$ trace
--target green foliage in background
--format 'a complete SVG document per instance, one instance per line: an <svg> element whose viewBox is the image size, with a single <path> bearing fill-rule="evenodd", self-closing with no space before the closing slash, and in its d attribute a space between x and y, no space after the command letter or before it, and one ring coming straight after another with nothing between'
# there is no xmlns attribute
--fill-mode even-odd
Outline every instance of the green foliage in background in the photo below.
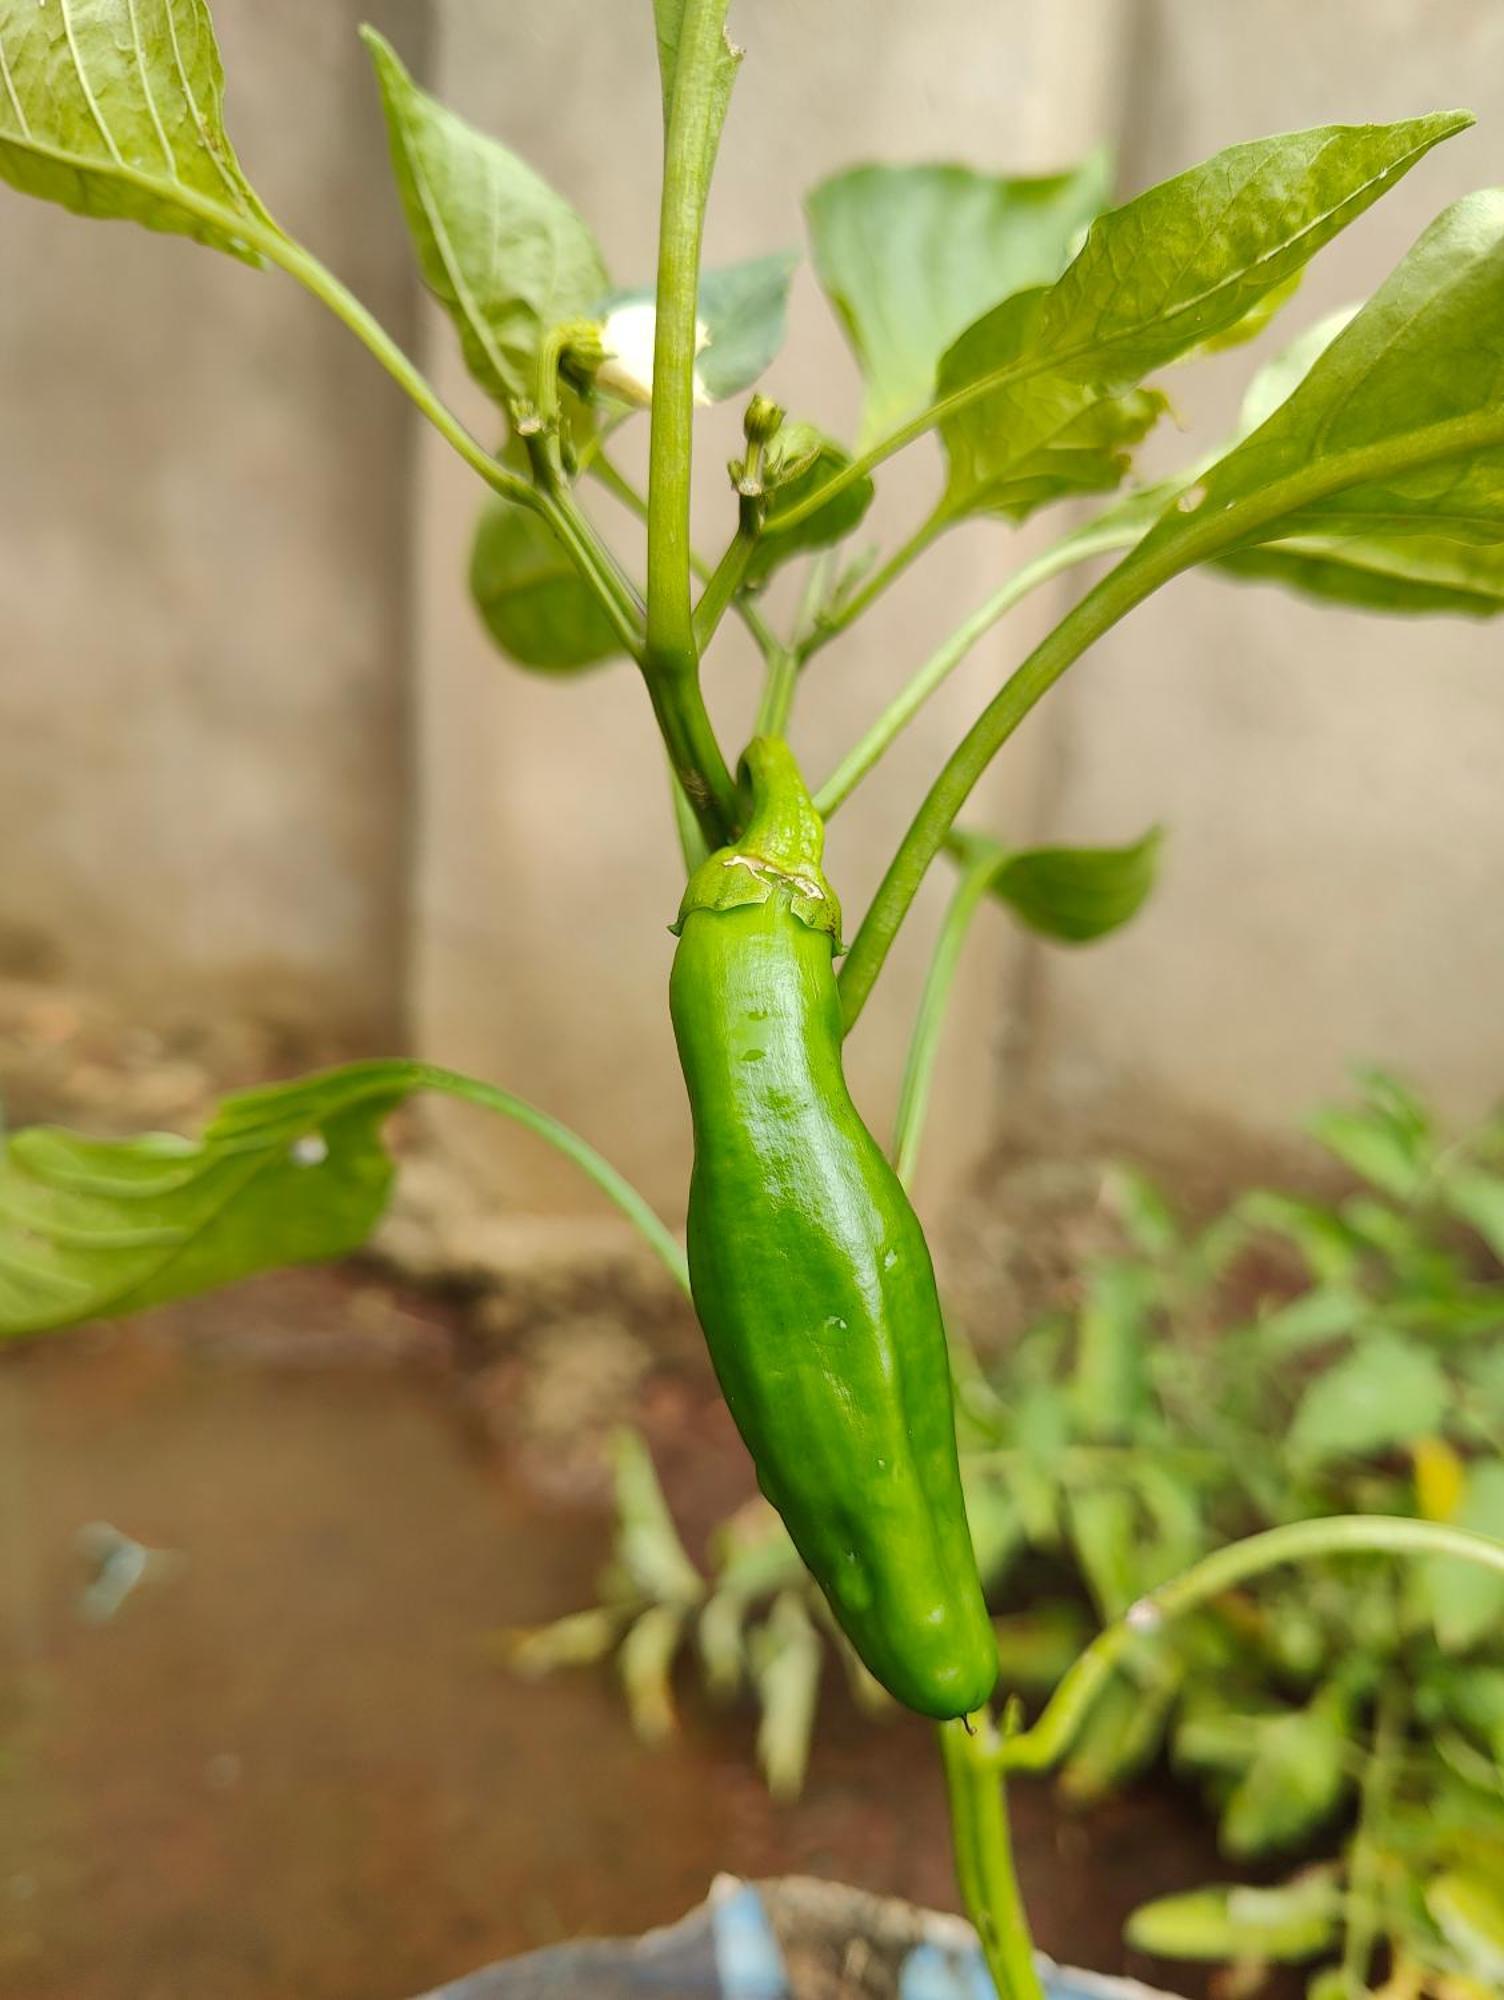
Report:
<svg viewBox="0 0 1504 2000"><path fill-rule="evenodd" d="M1048 1695L1093 1633L1216 1546L1257 1529L1351 1512L1414 1517L1504 1534L1504 1116L1456 1144L1395 1080L1372 1074L1359 1101L1315 1118L1312 1133L1356 1183L1342 1199L1257 1189L1193 1226L1136 1170L1111 1169L1101 1191L1121 1246L1080 1273L1073 1304L1030 1328L994 1378L957 1349L966 1491L980 1558L995 1601L1004 1686L1031 1703ZM1393 1993L1480 2000L1499 1991L1504 1907L1504 1578L1450 1558L1400 1566L1359 1555L1258 1580L1136 1645L1095 1703L1058 1776L1065 1794L1088 1806L1164 1761L1207 1802L1228 1877L1138 1911L1128 1941L1156 1956L1236 1962L1257 1991L1256 1968L1312 1963L1311 2000L1367 1993L1382 1963L1413 1979ZM773 1512L754 1499L715 1531L708 1576L686 1556L640 1440L619 1439L616 1552L599 1607L512 1641L508 1657L529 1673L616 1654L635 1722L654 1741L673 1730L672 1673L686 1651L715 1699L750 1692L760 1708L759 1753L771 1788L790 1797L804 1778L827 1650L836 1653L860 1704L878 1714L888 1705L836 1635ZM1293 1865L1284 1883L1238 1883L1240 1868Z"/></svg>

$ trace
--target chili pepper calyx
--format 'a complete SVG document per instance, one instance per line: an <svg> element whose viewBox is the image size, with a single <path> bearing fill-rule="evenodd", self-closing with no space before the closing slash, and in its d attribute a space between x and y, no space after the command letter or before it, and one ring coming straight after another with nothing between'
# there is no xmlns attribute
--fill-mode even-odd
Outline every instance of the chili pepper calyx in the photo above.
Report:
<svg viewBox="0 0 1504 2000"><path fill-rule="evenodd" d="M785 898L791 913L810 929L828 933L839 952L841 921L840 904L823 871L824 826L787 744L775 737L754 737L742 759L739 778L751 804L745 827L738 840L710 855L690 876L674 929L676 935L694 911L722 911L767 903L777 897Z"/></svg>

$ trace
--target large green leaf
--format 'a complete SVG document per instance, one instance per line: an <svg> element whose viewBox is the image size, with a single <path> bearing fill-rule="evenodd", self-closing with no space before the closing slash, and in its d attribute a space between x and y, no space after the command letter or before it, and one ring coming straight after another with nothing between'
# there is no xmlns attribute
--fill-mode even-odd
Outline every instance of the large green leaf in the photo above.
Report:
<svg viewBox="0 0 1504 2000"><path fill-rule="evenodd" d="M1049 283L1062 272L1082 232L1108 199L1111 169L1104 153L1065 173L1031 178L990 176L959 165L867 165L838 174L815 187L806 204L815 268L856 353L867 385L862 434L868 443L884 437L931 401L940 358L960 333L988 309L1023 288Z"/></svg>
<svg viewBox="0 0 1504 2000"><path fill-rule="evenodd" d="M1360 534L1307 532L1234 550L1215 559L1217 569L1242 580L1274 583L1312 599L1383 613L1414 615L1435 613L1489 618L1504 610L1504 544L1453 540L1444 535L1418 532L1406 521L1391 529L1376 527ZM1324 350L1352 322L1356 308L1346 308L1312 325L1256 373L1245 398L1237 440L1253 434L1293 394ZM1071 539L1089 552L1102 545L1130 546L1149 532L1177 499L1195 485L1224 450L1150 487L1139 488L1082 525Z"/></svg>
<svg viewBox="0 0 1504 2000"><path fill-rule="evenodd" d="M1296 536L1228 555L1217 565L1228 574L1248 581L1276 583L1308 597L1366 611L1406 615L1445 614L1485 619L1504 613L1504 544L1487 547L1430 536L1397 534L1366 537Z"/></svg>
<svg viewBox="0 0 1504 2000"><path fill-rule="evenodd" d="M513 152L479 132L418 87L384 38L369 26L361 31L375 65L384 105L396 178L424 280L446 309L458 332L468 368L489 395L513 412L533 403L537 398L539 351L551 330L596 311L607 290L607 271L593 236L576 211Z"/></svg>
<svg viewBox="0 0 1504 2000"><path fill-rule="evenodd" d="M261 1270L341 1255L362 1244L385 1208L394 1170L380 1138L383 1121L404 1098L421 1089L440 1090L512 1117L566 1152L628 1215L682 1283L682 1255L645 1203L584 1142L533 1107L489 1085L421 1063L393 1060L363 1062L226 1099L199 1141L158 1134L132 1140L96 1140L46 1126L23 1129L0 1142L0 1339L40 1333L206 1291Z"/></svg>
<svg viewBox="0 0 1504 2000"><path fill-rule="evenodd" d="M594 665L621 654L621 643L613 625L548 523L531 508L500 498L489 500L482 511L473 545L469 579L472 596L490 635L501 649L519 664L546 672L567 673Z"/></svg>
<svg viewBox="0 0 1504 2000"><path fill-rule="evenodd" d="M223 72L208 7L197 0L0 0L0 176L21 191L91 217L130 219L156 230L184 234L249 262L259 261L249 238L274 226L243 175L222 123Z"/></svg>
<svg viewBox="0 0 1504 2000"><path fill-rule="evenodd" d="M1504 191L1486 191L1466 197L1440 215L1373 298L1318 355L1306 376L1260 427L1217 462L1163 516L1119 571L1126 578L1145 565L1158 575L1177 562L1211 559L1299 537L1354 538L1371 548L1375 537L1443 539L1485 557L1495 590L1504 535Z"/></svg>
<svg viewBox="0 0 1504 2000"><path fill-rule="evenodd" d="M985 315L959 337L940 362L936 413L951 465L945 507L952 516L1005 504L1019 469L1061 438L1093 404L1133 389L1146 375L1240 322L1437 144L1471 122L1464 114L1442 114L1389 126L1320 128L1234 147L1098 219L1070 269L1051 286L1020 293Z"/></svg>

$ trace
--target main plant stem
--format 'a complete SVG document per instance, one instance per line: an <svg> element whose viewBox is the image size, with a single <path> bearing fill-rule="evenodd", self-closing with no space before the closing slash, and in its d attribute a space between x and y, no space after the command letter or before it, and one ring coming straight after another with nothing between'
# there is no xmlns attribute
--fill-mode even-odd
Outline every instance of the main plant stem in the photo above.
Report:
<svg viewBox="0 0 1504 2000"><path fill-rule="evenodd" d="M704 214L724 106L719 78L729 0L684 0L665 122L665 155L660 224L648 507L648 580L644 675L671 762L707 841L717 847L733 830L737 816L736 790L703 701L691 595L690 509L699 273Z"/></svg>
<svg viewBox="0 0 1504 2000"><path fill-rule="evenodd" d="M977 1932L983 1955L1000 2000L1045 2000L1016 1878L995 1729L990 1716L983 1714L973 1732L961 1720L939 1724L938 1734L946 1778L958 1881L967 1912Z"/></svg>

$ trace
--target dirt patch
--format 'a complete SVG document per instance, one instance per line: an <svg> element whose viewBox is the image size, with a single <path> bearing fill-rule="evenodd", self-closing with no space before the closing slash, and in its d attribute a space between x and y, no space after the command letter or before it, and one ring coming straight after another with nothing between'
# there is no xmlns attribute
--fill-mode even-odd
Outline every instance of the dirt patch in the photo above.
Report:
<svg viewBox="0 0 1504 2000"><path fill-rule="evenodd" d="M547 1619L590 1599L606 1549L606 1517L592 1490L539 1492L520 1452L489 1449L476 1423L465 1326L455 1310L344 1270L266 1279L213 1301L8 1356L0 1373L0 1984L10 2000L397 2000L490 1959L577 1934L629 1933L672 1918L701 1898L714 1872L823 1874L942 1907L954 1907L943 1803L927 1730L916 1722L866 1723L830 1688L806 1797L796 1808L774 1807L753 1771L750 1716L709 1714L687 1685L681 1740L654 1753L633 1741L608 1672L578 1672L524 1687L494 1667L488 1640L497 1627ZM1079 1822L1032 1788L1017 1799L1022 1874L1045 1946L1078 1962L1120 1968L1119 1920L1134 1900L1205 1874L1204 1834L1190 1812L1147 1793ZM680 1511L703 1527L748 1478L708 1382L638 1369L630 1390ZM87 1622L79 1531L99 1522L172 1560L151 1568L111 1619Z"/></svg>

